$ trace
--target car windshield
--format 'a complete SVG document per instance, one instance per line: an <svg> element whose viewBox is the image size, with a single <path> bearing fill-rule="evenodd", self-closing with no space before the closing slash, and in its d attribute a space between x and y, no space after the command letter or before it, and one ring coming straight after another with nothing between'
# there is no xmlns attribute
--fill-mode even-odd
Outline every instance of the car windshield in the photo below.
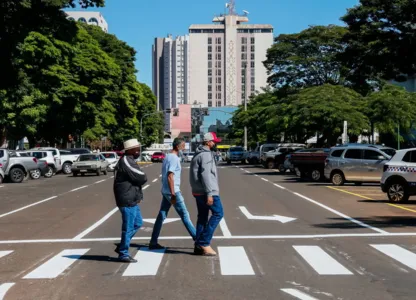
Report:
<svg viewBox="0 0 416 300"><path fill-rule="evenodd" d="M161 152L157 152L152 155L158 156L162 156L164 154Z"/></svg>
<svg viewBox="0 0 416 300"><path fill-rule="evenodd" d="M392 157L395 155L396 151L395 149L390 148L386 148L384 149L380 149L381 151Z"/></svg>
<svg viewBox="0 0 416 300"><path fill-rule="evenodd" d="M230 152L241 152L245 150L241 147L233 147L235 148L230 148Z"/></svg>
<svg viewBox="0 0 416 300"><path fill-rule="evenodd" d="M64 150L60 150L60 154L63 155L70 155L73 154L69 151Z"/></svg>
<svg viewBox="0 0 416 300"><path fill-rule="evenodd" d="M99 160L99 157L95 155L80 155L78 159L80 161L90 161Z"/></svg>

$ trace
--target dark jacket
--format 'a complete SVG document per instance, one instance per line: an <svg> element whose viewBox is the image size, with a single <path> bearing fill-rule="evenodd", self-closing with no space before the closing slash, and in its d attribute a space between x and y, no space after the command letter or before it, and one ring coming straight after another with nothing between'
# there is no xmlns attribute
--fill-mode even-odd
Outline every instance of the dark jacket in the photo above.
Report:
<svg viewBox="0 0 416 300"><path fill-rule="evenodd" d="M147 182L147 176L140 168L134 160L132 156L125 156L120 159L115 169L115 173L114 186L113 188L117 206L120 207L129 207L137 205L143 198L142 186Z"/></svg>
<svg viewBox="0 0 416 300"><path fill-rule="evenodd" d="M196 151L196 153L191 162L190 171L190 183L193 195L198 195L219 196L219 190L218 177L216 163L214 156L211 150L207 147L199 146Z"/></svg>

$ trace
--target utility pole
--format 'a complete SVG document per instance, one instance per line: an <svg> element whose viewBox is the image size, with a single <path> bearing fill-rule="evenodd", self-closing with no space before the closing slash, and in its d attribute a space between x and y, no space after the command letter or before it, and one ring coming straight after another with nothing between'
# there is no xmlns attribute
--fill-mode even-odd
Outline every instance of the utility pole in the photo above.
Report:
<svg viewBox="0 0 416 300"><path fill-rule="evenodd" d="M244 111L247 111L247 100L248 96L247 85L247 62L245 62L245 70L244 75L245 73L244 84L244 91L245 89L244 96ZM247 150L248 148L247 141L247 126L245 126L244 129L244 150L248 151Z"/></svg>

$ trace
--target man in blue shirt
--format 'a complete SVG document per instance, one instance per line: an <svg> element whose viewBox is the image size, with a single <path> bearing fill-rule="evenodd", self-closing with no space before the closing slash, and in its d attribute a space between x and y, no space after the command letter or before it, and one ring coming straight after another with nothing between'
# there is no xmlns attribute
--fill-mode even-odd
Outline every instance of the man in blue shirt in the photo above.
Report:
<svg viewBox="0 0 416 300"><path fill-rule="evenodd" d="M154 226L151 240L149 245L149 249L161 249L165 248L158 243L158 237L159 237L163 222L166 218L171 207L173 205L179 216L181 217L182 221L191 237L195 240L196 230L190 219L190 216L185 204L184 199L180 191L181 171L181 165L179 155L180 157L182 150L186 147L183 139L175 138L173 142L173 150L166 157L163 161L162 170L162 201L159 213Z"/></svg>

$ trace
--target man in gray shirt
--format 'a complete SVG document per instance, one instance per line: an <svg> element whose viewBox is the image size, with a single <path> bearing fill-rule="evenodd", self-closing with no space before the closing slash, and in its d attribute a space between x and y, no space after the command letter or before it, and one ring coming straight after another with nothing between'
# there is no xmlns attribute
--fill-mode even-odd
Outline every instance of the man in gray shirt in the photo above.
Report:
<svg viewBox="0 0 416 300"><path fill-rule="evenodd" d="M213 151L215 151L216 144L222 141L218 138L215 133L210 132L204 135L204 144L199 146L191 163L190 170L190 183L192 191L197 203L198 215L196 231L196 235L194 253L198 255L209 256L217 255L210 245L215 230L223 217L223 209L219 194L219 188L216 164ZM208 221L209 211L211 211L212 214Z"/></svg>

